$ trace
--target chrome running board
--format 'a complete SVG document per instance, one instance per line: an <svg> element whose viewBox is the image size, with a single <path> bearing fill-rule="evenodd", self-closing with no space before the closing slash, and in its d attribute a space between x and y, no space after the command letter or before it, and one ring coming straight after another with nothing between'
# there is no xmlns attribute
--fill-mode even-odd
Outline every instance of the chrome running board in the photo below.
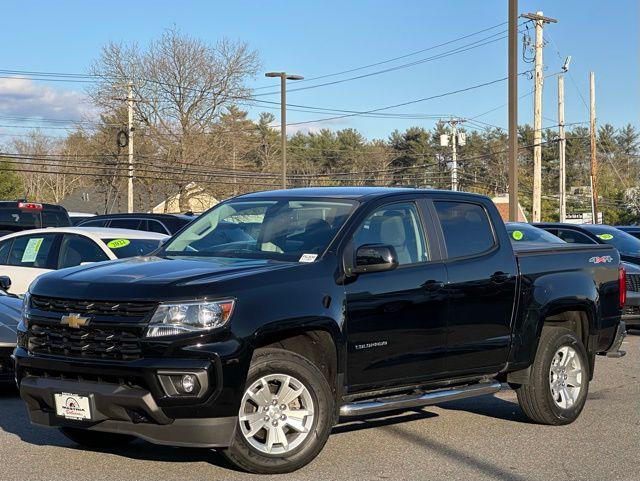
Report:
<svg viewBox="0 0 640 481"><path fill-rule="evenodd" d="M498 392L501 388L501 382L493 381L442 390L434 391L421 394L415 394L396 396L391 396L387 398L377 398L373 400L356 402L343 405L340 409L340 417L353 417L394 410L415 408L455 400Z"/></svg>

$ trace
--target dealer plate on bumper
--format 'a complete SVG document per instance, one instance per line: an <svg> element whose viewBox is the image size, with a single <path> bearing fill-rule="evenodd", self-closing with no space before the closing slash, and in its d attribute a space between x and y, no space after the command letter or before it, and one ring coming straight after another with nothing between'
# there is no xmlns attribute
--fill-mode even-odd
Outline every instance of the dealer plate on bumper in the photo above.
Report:
<svg viewBox="0 0 640 481"><path fill-rule="evenodd" d="M91 420L91 410L89 397L79 395L71 393L56 393L54 395L56 414L67 419L76 420Z"/></svg>

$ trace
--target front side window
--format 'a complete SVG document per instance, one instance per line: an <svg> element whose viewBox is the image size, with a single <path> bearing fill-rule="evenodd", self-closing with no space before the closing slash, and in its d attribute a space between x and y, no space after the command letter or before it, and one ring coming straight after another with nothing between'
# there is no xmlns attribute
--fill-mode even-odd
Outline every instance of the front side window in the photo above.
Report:
<svg viewBox="0 0 640 481"><path fill-rule="evenodd" d="M486 211L481 205L467 202L441 201L435 201L434 204L442 229L448 256L450 258L464 257L478 255L487 251L495 245L494 232Z"/></svg>
<svg viewBox="0 0 640 481"><path fill-rule="evenodd" d="M277 200L233 201L221 204L192 223L166 246L164 254L168 256L178 255L217 257L257 258L290 261L312 261L326 249L340 228L355 208L355 203L344 200L303 200Z"/></svg>
<svg viewBox="0 0 640 481"><path fill-rule="evenodd" d="M382 207L376 210L365 220L356 233L354 239L354 245L355 249L367 244L384 244L393 246L396 252L399 265L410 264L427 261L428 257L425 240L416 206L412 202L403 204L393 204Z"/></svg>
<svg viewBox="0 0 640 481"><path fill-rule="evenodd" d="M587 244L596 244L589 236L573 230L559 229L557 234L559 238L568 243Z"/></svg>
<svg viewBox="0 0 640 481"><path fill-rule="evenodd" d="M70 267L77 266L83 263L105 261L109 259L102 249L92 240L83 236L77 235L66 234L63 238L60 250L58 265L59 269Z"/></svg>
<svg viewBox="0 0 640 481"><path fill-rule="evenodd" d="M7 264L12 266L27 267L46 269L51 269L55 267L53 263L54 254L52 250L55 238L54 234L27 235L18 237L14 239L8 258Z"/></svg>

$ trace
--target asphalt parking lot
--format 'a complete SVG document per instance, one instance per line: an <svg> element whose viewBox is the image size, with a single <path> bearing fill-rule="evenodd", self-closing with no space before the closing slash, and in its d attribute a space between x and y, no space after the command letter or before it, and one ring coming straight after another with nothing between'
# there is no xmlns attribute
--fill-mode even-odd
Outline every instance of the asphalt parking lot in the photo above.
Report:
<svg viewBox="0 0 640 481"><path fill-rule="evenodd" d="M578 421L566 427L551 427L528 424L516 403L515 393L507 390L492 396L454 402L384 418L379 417L337 426L320 456L306 468L286 476L273 476L279 479L533 479L548 480L563 479L640 479L640 473L640 364L640 334L627 337L623 346L628 355L621 359L598 358L595 375L586 407ZM55 430L32 427L20 400L14 393L5 391L0 397L0 457L3 461L0 479L33 480L135 480L246 479L251 476L233 470L219 454L206 450L163 447L139 441L119 450L104 453L80 450Z"/></svg>

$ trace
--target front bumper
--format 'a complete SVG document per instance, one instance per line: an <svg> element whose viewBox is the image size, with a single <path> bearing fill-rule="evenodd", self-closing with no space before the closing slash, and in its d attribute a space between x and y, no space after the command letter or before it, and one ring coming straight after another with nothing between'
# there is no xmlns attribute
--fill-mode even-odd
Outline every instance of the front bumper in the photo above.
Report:
<svg viewBox="0 0 640 481"><path fill-rule="evenodd" d="M237 421L237 407L230 411L223 386L221 363L219 357L213 356L206 359L156 358L122 362L110 362L30 355L22 347L15 350L17 380L21 396L26 403L31 421L35 424L48 427L76 427L98 431L128 434L159 444L182 446L215 448L229 446ZM196 395L172 397L161 381L161 375L168 372L200 372L206 381L206 387ZM56 414L54 394L63 392L89 397L91 410L91 421L68 420Z"/></svg>
<svg viewBox="0 0 640 481"><path fill-rule="evenodd" d="M71 427L82 428L94 431L128 434L159 444L179 446L215 448L229 446L237 421L237 417L211 418L169 419L158 406L149 392L142 389L93 382L71 381L33 377L29 376L22 379L20 385L20 394L27 405L31 422L38 425L49 427ZM55 410L54 394L63 391L89 397L92 420L88 421L76 421L57 416Z"/></svg>

